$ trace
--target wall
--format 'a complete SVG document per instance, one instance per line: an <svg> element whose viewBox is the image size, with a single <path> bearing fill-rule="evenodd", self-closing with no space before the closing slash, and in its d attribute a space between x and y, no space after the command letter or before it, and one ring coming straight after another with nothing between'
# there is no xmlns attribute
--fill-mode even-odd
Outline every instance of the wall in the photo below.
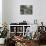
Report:
<svg viewBox="0 0 46 46"><path fill-rule="evenodd" d="M46 24L45 25L46 21L46 7L45 3L46 5L46 0L4 0L4 10L3 14L4 12L3 16L4 14L3 18L4 18L3 21L6 21L7 23L11 23L15 22L13 23L18 22L16 23L21 22L24 20L26 20L29 24L34 23L34 19L37 19L39 25L41 21L43 21L45 26ZM23 5L21 4L26 5L32 5L33 7L33 14L31 15L25 16L27 15L21 15L20 12L20 5ZM4 17L4 16L5 16L6 17Z"/></svg>
<svg viewBox="0 0 46 46"><path fill-rule="evenodd" d="M11 15L9 16L10 21L9 22L11 23L11 22L22 22L23 20L26 20L29 24L34 23L34 19L37 19L37 16L39 15L39 7L41 7L39 6L39 1L36 0L34 1L34 0L26 0L24 1L24 0L18 0L16 1L16 0L13 0L11 1L12 6L10 8L12 8L12 12L11 12ZM33 14L32 15L27 15L27 16L26 15L22 15L20 14L20 5L32 5L33 6ZM10 18L11 17L11 18Z"/></svg>
<svg viewBox="0 0 46 46"><path fill-rule="evenodd" d="M8 23L8 19L7 10L7 4L6 0L2 0L2 21L3 25L5 21L6 22Z"/></svg>

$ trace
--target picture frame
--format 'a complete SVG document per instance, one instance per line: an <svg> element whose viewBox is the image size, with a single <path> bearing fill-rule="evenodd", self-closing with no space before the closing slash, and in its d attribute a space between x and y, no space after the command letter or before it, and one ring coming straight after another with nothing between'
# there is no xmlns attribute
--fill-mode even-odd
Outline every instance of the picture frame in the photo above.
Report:
<svg viewBox="0 0 46 46"><path fill-rule="evenodd" d="M33 11L33 6L31 5L20 5L20 14L23 15L32 15Z"/></svg>

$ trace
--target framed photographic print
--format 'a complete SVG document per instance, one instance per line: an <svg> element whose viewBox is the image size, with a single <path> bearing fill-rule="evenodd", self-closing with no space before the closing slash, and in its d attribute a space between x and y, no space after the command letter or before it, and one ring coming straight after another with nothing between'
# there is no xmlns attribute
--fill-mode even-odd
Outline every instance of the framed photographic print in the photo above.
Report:
<svg viewBox="0 0 46 46"><path fill-rule="evenodd" d="M20 5L20 14L25 15L31 15L33 11L33 6L31 5Z"/></svg>

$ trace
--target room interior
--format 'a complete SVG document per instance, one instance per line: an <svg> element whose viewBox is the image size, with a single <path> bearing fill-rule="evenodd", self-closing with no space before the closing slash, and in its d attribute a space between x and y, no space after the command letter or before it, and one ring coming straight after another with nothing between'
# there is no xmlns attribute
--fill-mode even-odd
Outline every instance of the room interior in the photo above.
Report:
<svg viewBox="0 0 46 46"><path fill-rule="evenodd" d="M46 6L45 3L46 5L46 0L0 0L0 46L46 46Z"/></svg>

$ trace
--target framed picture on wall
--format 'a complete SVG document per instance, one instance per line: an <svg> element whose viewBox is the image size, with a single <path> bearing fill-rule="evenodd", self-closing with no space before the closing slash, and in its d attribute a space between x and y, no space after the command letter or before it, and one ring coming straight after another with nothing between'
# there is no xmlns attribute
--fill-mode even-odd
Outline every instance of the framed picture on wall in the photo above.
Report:
<svg viewBox="0 0 46 46"><path fill-rule="evenodd" d="M31 15L33 11L33 6L31 5L20 5L20 14L25 15Z"/></svg>

